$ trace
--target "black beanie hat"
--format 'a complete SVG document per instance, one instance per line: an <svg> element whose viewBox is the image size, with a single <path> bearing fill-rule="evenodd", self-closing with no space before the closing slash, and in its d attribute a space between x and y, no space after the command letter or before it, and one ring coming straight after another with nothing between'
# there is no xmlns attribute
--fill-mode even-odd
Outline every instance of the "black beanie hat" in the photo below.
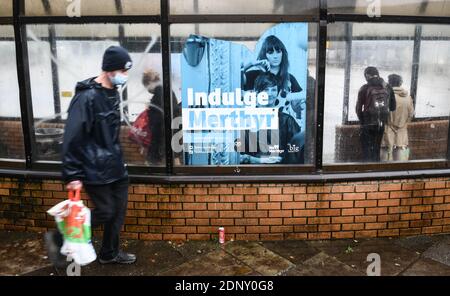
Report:
<svg viewBox="0 0 450 296"><path fill-rule="evenodd" d="M364 75L377 76L379 76L379 72L377 68L372 66L370 66L366 68L364 72Z"/></svg>
<svg viewBox="0 0 450 296"><path fill-rule="evenodd" d="M118 46L111 46L107 48L103 56L102 69L104 71L110 72L118 70L129 70L132 66L132 61L130 56L126 49L122 47Z"/></svg>

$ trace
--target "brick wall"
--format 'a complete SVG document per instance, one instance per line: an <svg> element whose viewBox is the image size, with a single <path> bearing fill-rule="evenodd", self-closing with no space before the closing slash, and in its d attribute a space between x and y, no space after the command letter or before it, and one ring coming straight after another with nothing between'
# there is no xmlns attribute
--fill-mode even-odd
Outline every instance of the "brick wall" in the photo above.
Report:
<svg viewBox="0 0 450 296"><path fill-rule="evenodd" d="M225 227L227 239L246 240L319 239L396 236L441 233L450 232L450 177L442 178L314 184L194 184L172 185L136 184L130 185L128 211L123 233L125 237L148 240L209 240L217 237L217 229L220 225ZM30 181L0 178L0 229L27 231L44 231L55 226L54 220L45 213L47 209L66 198L62 183L58 181Z"/></svg>
<svg viewBox="0 0 450 296"><path fill-rule="evenodd" d="M409 144L411 153L410 158L412 160L427 159L439 159L446 158L449 122L448 120L440 120L438 121L433 121L415 122L408 125ZM360 141L360 125L338 125L336 128L336 148L335 156L336 162L360 162L362 159L362 155Z"/></svg>

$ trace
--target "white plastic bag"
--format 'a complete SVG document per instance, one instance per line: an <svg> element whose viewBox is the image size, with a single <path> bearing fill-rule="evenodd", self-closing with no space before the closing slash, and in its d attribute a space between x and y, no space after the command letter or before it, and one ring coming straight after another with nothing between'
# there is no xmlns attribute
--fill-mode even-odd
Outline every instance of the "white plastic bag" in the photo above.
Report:
<svg viewBox="0 0 450 296"><path fill-rule="evenodd" d="M92 262L96 259L96 254L91 241L91 227L90 220L91 216L90 211L83 203L80 199L80 193L78 189L74 196L73 192L69 192L69 199L59 203L46 212L55 217L58 229L63 234L64 242L60 252L64 255L69 256L79 265L86 265Z"/></svg>

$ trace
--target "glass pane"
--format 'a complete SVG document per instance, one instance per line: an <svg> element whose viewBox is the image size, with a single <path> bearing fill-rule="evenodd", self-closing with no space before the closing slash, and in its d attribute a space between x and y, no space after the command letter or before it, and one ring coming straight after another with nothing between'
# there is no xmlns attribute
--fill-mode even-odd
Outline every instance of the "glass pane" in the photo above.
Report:
<svg viewBox="0 0 450 296"><path fill-rule="evenodd" d="M126 15L159 15L160 13L160 0L122 0L122 6L123 14Z"/></svg>
<svg viewBox="0 0 450 296"><path fill-rule="evenodd" d="M366 14L372 17L375 17L381 15L394 15L427 16L450 16L450 0L425 0L421 1L415 0L403 0L387 1L375 0L371 1L365 0L328 0L328 9L330 13L353 14Z"/></svg>
<svg viewBox="0 0 450 296"><path fill-rule="evenodd" d="M325 163L394 161L404 161L422 159L441 159L445 157L448 134L448 116L450 112L448 81L449 77L448 69L450 47L446 38L442 38L443 29L439 27L434 31L440 40L422 40L418 79L413 81L413 62L415 25L383 24L336 23L331 25L331 32L339 32L338 36L328 35L325 101L324 140L323 157ZM366 68L369 75L376 76L376 72L389 86L383 87L380 78L365 76ZM423 117L432 122L433 129L419 117ZM423 25L423 31L430 35L432 30ZM418 83L417 94L414 102L414 85ZM396 102L397 108L393 111L394 107L389 102L395 97L392 101ZM430 143L436 144L436 149L430 149ZM367 67L375 67L377 71L371 69ZM388 95L392 91L396 95Z"/></svg>
<svg viewBox="0 0 450 296"><path fill-rule="evenodd" d="M116 15L120 14L129 15L144 15L148 14L152 15L159 14L160 10L160 0L123 0L119 1L113 0L98 0L94 1L82 0L50 0L46 1L34 0L26 0L26 14L33 16L43 16L47 15L56 16L67 16L74 17L94 15ZM47 1L48 5L44 5Z"/></svg>
<svg viewBox="0 0 450 296"><path fill-rule="evenodd" d="M254 164L267 165L288 165L311 164L314 160L314 104L316 43L315 39L317 28L315 24L299 23L286 24L194 24L188 27L184 25L171 25L171 54L174 120L172 148L175 153L175 165L213 166L233 166Z"/></svg>
<svg viewBox="0 0 450 296"><path fill-rule="evenodd" d="M154 136L149 149L141 143L133 142L129 137L129 130L138 115L146 110L152 96L143 85L143 73L151 69L157 73L161 74L160 33L160 26L155 24L137 25L126 24L122 25L103 24L105 25L55 25L54 27L45 25L27 25L30 70L35 126L39 134L40 130L57 133L52 137L58 139L52 143L47 143L48 136L42 134L42 141L37 140L39 158L43 160L60 160L61 131L64 127L64 121L67 117L67 110L73 97L76 83L92 77L98 76L101 72L102 59L105 49L112 45L123 45L129 52L134 64L130 71L126 89L118 89L121 96L121 118L122 122L121 141L126 161L130 164L141 165L164 165L165 161L160 152L164 150L164 131L160 122L156 125L159 129L154 131ZM123 26L123 36L119 42L119 26ZM56 107L60 106L61 112L59 115ZM56 36L55 40L49 39L52 35ZM156 161L156 152L160 158ZM153 116L157 119L161 114Z"/></svg>
<svg viewBox="0 0 450 296"><path fill-rule="evenodd" d="M450 39L450 26L446 25L426 25L422 26L422 35L424 39L428 38L434 40L440 39L441 38L445 38Z"/></svg>
<svg viewBox="0 0 450 296"><path fill-rule="evenodd" d="M0 17L5 16L12 16L12 0L0 0Z"/></svg>
<svg viewBox="0 0 450 296"><path fill-rule="evenodd" d="M24 159L24 150L19 97L19 90L17 76L16 59L13 26L0 26L0 91L1 95L0 106L0 158L20 159Z"/></svg>
<svg viewBox="0 0 450 296"><path fill-rule="evenodd" d="M367 40L374 39L405 39L410 38L414 36L415 29L415 25L405 24L396 24L395 26L396 30L392 30L392 24L388 23L374 25L371 23L359 23L353 26L353 35L354 39L363 39Z"/></svg>
<svg viewBox="0 0 450 296"><path fill-rule="evenodd" d="M171 14L300 14L304 15L311 14L316 14L318 11L318 0L302 0L301 2L297 0L249 0L245 1L235 0L222 1L210 0L170 0L170 10Z"/></svg>

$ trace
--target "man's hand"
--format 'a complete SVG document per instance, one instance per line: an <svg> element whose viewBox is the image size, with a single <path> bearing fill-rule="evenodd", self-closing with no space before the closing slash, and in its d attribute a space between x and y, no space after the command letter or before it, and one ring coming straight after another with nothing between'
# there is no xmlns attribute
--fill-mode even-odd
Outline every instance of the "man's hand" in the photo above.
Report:
<svg viewBox="0 0 450 296"><path fill-rule="evenodd" d="M81 190L83 186L82 182L79 180L75 180L70 182L66 185L66 188L68 191L72 191Z"/></svg>

